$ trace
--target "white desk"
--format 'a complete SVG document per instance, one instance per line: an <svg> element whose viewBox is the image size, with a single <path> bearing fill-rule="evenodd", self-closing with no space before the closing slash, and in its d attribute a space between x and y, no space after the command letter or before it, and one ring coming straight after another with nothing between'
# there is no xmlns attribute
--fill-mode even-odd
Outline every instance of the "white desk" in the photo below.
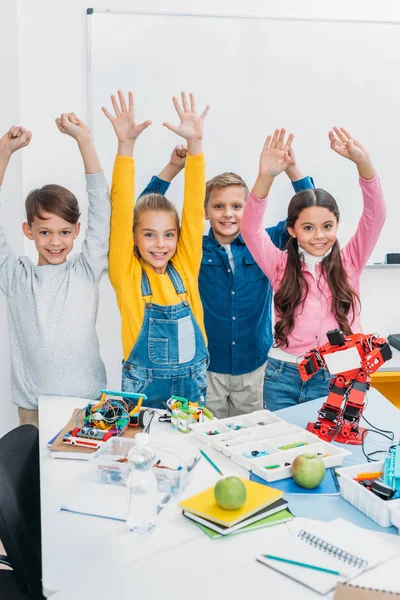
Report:
<svg viewBox="0 0 400 600"><path fill-rule="evenodd" d="M60 507L75 490L84 485L90 475L90 467L86 461L50 458L46 444L69 420L74 408L85 405L87 401L74 398L65 398L46 396L39 399L40 464L41 474L42 554L42 565L44 594L48 596L70 584L78 582L92 573L101 573L102 569L99 565L124 566L204 535L200 529L181 517L181 511L171 503L161 512L156 531L151 535L142 538L128 532L124 523L60 511ZM219 476L203 459L195 468L196 473L187 495L193 490L193 494L215 483ZM187 439L185 435L173 430L170 424L159 424L154 417L150 433L159 441L178 444ZM229 461L230 473L243 475L247 472Z"/></svg>
<svg viewBox="0 0 400 600"><path fill-rule="evenodd" d="M179 600L229 597L233 600L241 599L252 590L273 595L274 600L301 600L321 598L319 595L255 561L254 557L263 551L265 539L272 540L282 525L220 540L211 540L191 523L184 520L176 506L167 506L161 513L156 531L145 538L128 533L123 523L60 512L59 508L69 492L84 483L89 465L80 461L49 458L46 443L69 419L73 409L80 405L77 399L42 397L39 404L41 457L42 534L43 585L46 596L62 589L60 594L54 595L54 600L104 600L114 596L119 600L137 598L143 600L159 598ZM400 433L400 416L395 408L375 390L370 390L366 417L377 425L396 428L396 433ZM214 483L219 477L204 460L195 469L192 485L183 492L187 496ZM320 405L320 400L280 412L283 418L305 425ZM179 443L183 440L197 445L196 439L172 430L171 425L155 423L152 433L158 440ZM352 519L352 514L363 515L336 496L337 504L325 504L332 513L326 516L327 520L342 516ZM208 450L226 475L236 474L247 477L247 472L216 451ZM325 500L317 496L307 501L317 507ZM340 506L348 508L349 512L343 516ZM391 540L400 542L399 537L391 535Z"/></svg>

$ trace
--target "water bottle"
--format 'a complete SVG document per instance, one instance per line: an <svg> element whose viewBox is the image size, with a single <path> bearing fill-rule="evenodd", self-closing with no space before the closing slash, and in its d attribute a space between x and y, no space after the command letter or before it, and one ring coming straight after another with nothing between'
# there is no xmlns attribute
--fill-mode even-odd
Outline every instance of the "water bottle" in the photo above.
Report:
<svg viewBox="0 0 400 600"><path fill-rule="evenodd" d="M126 522L129 530L138 533L143 533L151 531L156 526L157 504L158 495L157 492L157 481L152 469L154 463L155 455L149 444L149 435L144 433L138 433L134 438L135 444L128 454L128 459L132 468L131 474L128 480L129 502L128 512Z"/></svg>

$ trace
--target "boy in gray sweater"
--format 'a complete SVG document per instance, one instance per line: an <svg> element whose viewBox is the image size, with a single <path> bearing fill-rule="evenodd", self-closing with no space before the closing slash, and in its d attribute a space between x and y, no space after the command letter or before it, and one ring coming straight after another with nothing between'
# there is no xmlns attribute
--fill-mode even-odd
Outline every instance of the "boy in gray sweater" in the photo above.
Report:
<svg viewBox="0 0 400 600"><path fill-rule="evenodd" d="M106 384L105 368L99 353L99 345L95 327L97 315L100 279L107 260L110 214L109 190L94 145L90 130L74 113L66 113L56 120L58 129L76 140L85 166L89 204L88 227L80 254L67 258L80 231L78 201L71 192L59 185L47 185L30 193L25 203L27 220L23 225L23 231L27 238L33 240L39 255L36 267L27 256L17 257L12 253L0 223L0 290L6 295L11 356L11 378L12 400L18 407L20 422L38 424L38 396L44 394L97 398ZM12 127L0 140L0 187L12 153L31 143L31 133L22 127Z"/></svg>

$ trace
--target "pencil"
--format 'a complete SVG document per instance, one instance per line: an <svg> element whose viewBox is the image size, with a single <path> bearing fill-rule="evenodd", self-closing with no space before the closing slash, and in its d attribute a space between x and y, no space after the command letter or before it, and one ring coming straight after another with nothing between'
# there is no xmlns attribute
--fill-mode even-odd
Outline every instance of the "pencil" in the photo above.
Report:
<svg viewBox="0 0 400 600"><path fill-rule="evenodd" d="M265 558L282 562L293 565L311 569L327 573L341 577L348 577L348 575L335 570L333 570L315 565L304 563L289 559L272 555L265 555L264 554Z"/></svg>
<svg viewBox="0 0 400 600"><path fill-rule="evenodd" d="M212 466L222 477L223 475L223 474L221 470L219 468L211 459L201 448L200 451L201 454Z"/></svg>

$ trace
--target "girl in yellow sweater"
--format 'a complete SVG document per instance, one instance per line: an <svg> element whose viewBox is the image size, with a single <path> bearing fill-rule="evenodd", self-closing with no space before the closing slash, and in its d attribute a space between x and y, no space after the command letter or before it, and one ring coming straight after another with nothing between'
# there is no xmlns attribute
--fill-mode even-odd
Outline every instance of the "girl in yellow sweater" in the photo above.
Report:
<svg viewBox="0 0 400 600"><path fill-rule="evenodd" d="M135 121L133 96L130 91L128 108L123 95L119 90L117 99L111 96L115 117L103 107L103 111L112 124L118 139L118 153L115 161L111 193L112 210L109 261L109 276L115 291L121 315L123 348L122 391L146 394L147 404L156 407L163 407L171 395L182 396L194 402L205 396L208 358L202 308L198 287L198 276L202 255L202 238L204 227L205 167L202 145L204 122L209 106L198 116L193 95L189 98L182 92L182 105L173 97L174 105L180 119L180 126L164 123L167 128L186 139L188 152L185 170L184 202L181 227L175 206L161 194L151 194L141 197L134 206L135 191L134 184L135 166L133 156L134 145L141 132L150 125L150 120L139 124Z"/></svg>

